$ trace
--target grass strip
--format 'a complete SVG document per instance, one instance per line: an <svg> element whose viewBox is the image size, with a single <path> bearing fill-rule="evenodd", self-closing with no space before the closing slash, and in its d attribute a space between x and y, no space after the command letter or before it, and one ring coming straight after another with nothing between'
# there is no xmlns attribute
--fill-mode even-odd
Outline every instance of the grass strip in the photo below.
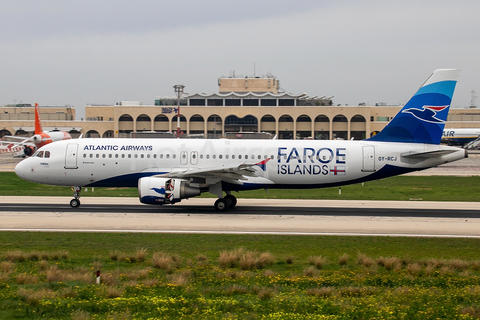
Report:
<svg viewBox="0 0 480 320"><path fill-rule="evenodd" d="M6 319L209 319L476 319L480 313L480 239L436 239L422 238L244 235L120 234L76 233L1 232L0 237L0 318ZM101 270L101 284L96 284L96 270Z"/></svg>
<svg viewBox="0 0 480 320"><path fill-rule="evenodd" d="M310 189L290 189L286 190L276 189L269 189L268 193L262 190L247 191L234 193L237 198L278 199L321 199L344 200L389 200L408 201L412 200L437 201L453 201L474 202L479 201L480 187L480 176L461 177L439 176L398 176L385 179L373 181L362 184L356 184L341 187L341 195L338 188ZM0 176L0 196L70 196L74 193L67 187L50 186L38 184L22 180L13 173L4 171ZM82 191L82 197L94 196L103 197L138 197L138 192L136 188L95 188L92 193L92 188L87 188L87 191ZM214 197L216 196L206 193L200 197Z"/></svg>

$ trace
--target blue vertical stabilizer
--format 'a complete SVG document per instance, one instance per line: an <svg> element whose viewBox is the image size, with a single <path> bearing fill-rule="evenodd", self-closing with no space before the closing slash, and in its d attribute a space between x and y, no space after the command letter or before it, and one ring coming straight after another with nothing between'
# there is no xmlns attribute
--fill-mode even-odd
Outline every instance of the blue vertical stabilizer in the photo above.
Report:
<svg viewBox="0 0 480 320"><path fill-rule="evenodd" d="M432 74L417 92L390 122L380 133L366 140L374 141L416 143L439 144L441 139L457 80L459 71L458 69L438 69Z"/></svg>

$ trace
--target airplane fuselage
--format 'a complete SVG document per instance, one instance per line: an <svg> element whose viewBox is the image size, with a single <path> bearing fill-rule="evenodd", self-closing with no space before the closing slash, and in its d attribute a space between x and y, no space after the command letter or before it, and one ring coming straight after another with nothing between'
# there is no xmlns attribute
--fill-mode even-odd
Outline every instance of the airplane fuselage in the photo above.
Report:
<svg viewBox="0 0 480 320"><path fill-rule="evenodd" d="M240 184L231 184L223 181L224 191L265 188L320 188L372 180L427 168L466 157L466 151L452 147L424 144L373 142L368 141L316 140L186 140L160 139L78 139L50 144L39 150L34 157L24 160L15 170L24 179L45 184L65 186L132 187L137 187L139 178L189 170L228 167L246 163L253 164L269 158L264 166L255 166L256 176L247 178ZM416 153L426 153L431 151L442 153L434 157L410 157Z"/></svg>

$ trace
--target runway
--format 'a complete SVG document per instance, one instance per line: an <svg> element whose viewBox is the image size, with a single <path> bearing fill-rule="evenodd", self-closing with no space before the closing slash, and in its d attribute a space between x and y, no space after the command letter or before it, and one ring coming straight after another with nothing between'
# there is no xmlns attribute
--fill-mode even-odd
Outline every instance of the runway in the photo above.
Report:
<svg viewBox="0 0 480 320"><path fill-rule="evenodd" d="M136 198L82 198L82 205L78 208L70 208L68 197L0 197L0 231L62 231L105 232L147 232L170 233L222 233L326 235L422 236L427 237L480 237L480 207L478 203L381 201L286 200L269 200L239 199L238 207L225 213L216 213L212 206L214 199L194 198L172 206L148 206L140 204Z"/></svg>
<svg viewBox="0 0 480 320"><path fill-rule="evenodd" d="M183 201L173 206L148 206L140 204L137 198L109 198L87 197L81 198L82 205L75 209L69 206L70 197L0 197L0 230L28 231L111 232L206 233L294 234L319 235L364 235L397 236L462 237L480 237L480 203L405 201L344 201L322 200L268 200L240 199L236 209L224 213L216 213L213 208L214 199L195 198ZM438 175L469 176L480 175L480 154L476 150L465 159L407 175ZM13 171L14 166L21 159L14 159L9 155L0 155L0 171Z"/></svg>

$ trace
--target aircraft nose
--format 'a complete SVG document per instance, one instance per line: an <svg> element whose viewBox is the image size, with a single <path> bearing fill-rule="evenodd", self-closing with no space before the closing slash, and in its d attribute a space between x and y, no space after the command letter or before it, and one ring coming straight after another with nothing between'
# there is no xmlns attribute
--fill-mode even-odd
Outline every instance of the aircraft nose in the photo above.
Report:
<svg viewBox="0 0 480 320"><path fill-rule="evenodd" d="M26 175L30 170L30 169L27 163L28 162L27 160L29 159L25 159L18 163L15 167L15 172L17 176L23 179L26 179Z"/></svg>

